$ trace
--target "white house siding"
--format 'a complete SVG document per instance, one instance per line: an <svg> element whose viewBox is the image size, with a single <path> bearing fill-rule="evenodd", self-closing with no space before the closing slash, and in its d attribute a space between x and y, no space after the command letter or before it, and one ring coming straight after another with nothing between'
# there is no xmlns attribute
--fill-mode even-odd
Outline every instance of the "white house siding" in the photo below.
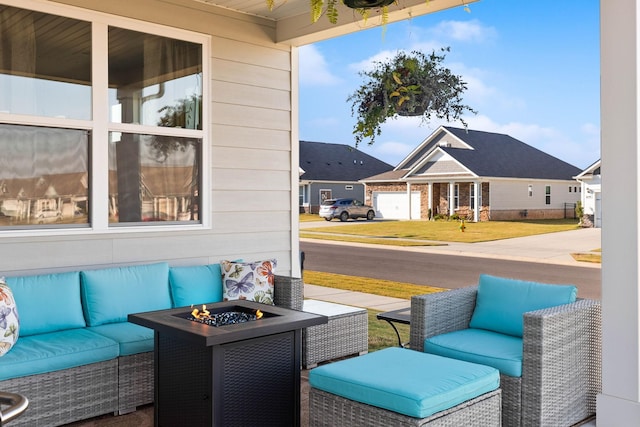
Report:
<svg viewBox="0 0 640 427"><path fill-rule="evenodd" d="M593 225L597 228L601 228L601 175L593 175L591 178L583 180L580 184L582 188L582 201L584 214L593 219Z"/></svg>
<svg viewBox="0 0 640 427"><path fill-rule="evenodd" d="M526 217L530 219L543 218L564 218L565 203L575 204L580 198L579 193L569 192L569 185L574 186L576 182L571 180L563 181L519 180L505 180L493 179L490 184L490 198L491 220L500 220L517 219ZM551 186L551 203L546 205L545 186ZM532 197L529 196L529 185L532 185Z"/></svg>
<svg viewBox="0 0 640 427"><path fill-rule="evenodd" d="M289 46L273 44L274 30L270 21L184 0L63 0L55 3L74 6L211 35L210 79L210 101L211 115L209 159L205 159L204 165L209 167L210 208L211 226L195 229L155 228L150 232L127 232L121 228L98 234L89 231L53 232L29 236L25 233L12 236L0 235L0 276L162 261L175 265L213 263L226 258L252 260L268 257L278 259L277 273L287 274L296 270L297 248L292 228L295 223L291 209L297 174L292 172L292 165L298 165L297 148L292 143L297 137L292 101L298 95L292 92L292 65L296 58ZM9 4L25 8L42 3L23 0Z"/></svg>

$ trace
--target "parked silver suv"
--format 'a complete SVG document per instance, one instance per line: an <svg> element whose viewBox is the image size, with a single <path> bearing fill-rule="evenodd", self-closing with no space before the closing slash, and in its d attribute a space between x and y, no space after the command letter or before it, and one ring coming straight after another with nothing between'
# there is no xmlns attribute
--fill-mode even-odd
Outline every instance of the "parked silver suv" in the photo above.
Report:
<svg viewBox="0 0 640 427"><path fill-rule="evenodd" d="M361 217L369 220L373 220L375 216L375 212L373 207L369 206L358 200L350 198L341 198L337 199L329 199L324 201L320 207L319 215L329 222L334 218L339 218L342 222L346 221L350 218L356 219Z"/></svg>

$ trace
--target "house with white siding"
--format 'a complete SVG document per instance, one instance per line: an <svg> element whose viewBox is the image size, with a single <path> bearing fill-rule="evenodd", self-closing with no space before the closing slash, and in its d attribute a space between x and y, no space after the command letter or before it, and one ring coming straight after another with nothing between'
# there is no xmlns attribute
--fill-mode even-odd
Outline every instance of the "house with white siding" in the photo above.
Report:
<svg viewBox="0 0 640 427"><path fill-rule="evenodd" d="M369 176L392 170L393 166L346 144L305 141L300 141L300 167L301 171L299 187L300 195L300 211L317 214L323 200L339 198L354 198L363 202L365 195L365 186L360 180Z"/></svg>
<svg viewBox="0 0 640 427"><path fill-rule="evenodd" d="M581 187L573 180L578 168L507 135L445 126L440 126L391 171L364 179L367 186L367 200L376 210L376 217L395 219L429 219L439 216L456 216L473 221L531 219L574 218L575 206L580 199Z"/></svg>
<svg viewBox="0 0 640 427"><path fill-rule="evenodd" d="M298 200L299 163L298 134L298 46L356 32L380 22L380 11L373 10L366 19L338 2L339 18L335 25L323 19L311 25L308 0L276 1L272 11L264 0L0 0L0 47L0 183L44 177L54 181L65 174L84 176L79 189L68 195L88 207L75 223L64 220L44 224L0 222L0 274L9 276L166 261L175 266L217 262L223 258L252 260L266 257L278 259L278 274L299 275ZM640 298L640 243L640 158L637 154L640 137L640 92L629 89L640 85L640 52L636 42L640 27L637 1L600 1L600 11L601 63L602 161L610 165L602 185L607 195L603 208L603 392L598 396L597 425L634 425L640 417ZM389 6L388 23L404 20L473 2L456 0L402 0ZM143 173L152 165L166 169L162 179L177 179L171 168L188 168L192 174L173 184L155 185ZM177 212L179 220L159 215L160 221L142 221L144 201L152 203L153 212ZM8 211L34 209L14 195L0 200ZM154 194L153 189L178 189L179 195Z"/></svg>
<svg viewBox="0 0 640 427"><path fill-rule="evenodd" d="M599 159L580 173L575 178L580 184L582 191L582 196L581 200L583 209L583 225L600 228L602 223L602 205L601 184L602 180L601 173L601 160Z"/></svg>

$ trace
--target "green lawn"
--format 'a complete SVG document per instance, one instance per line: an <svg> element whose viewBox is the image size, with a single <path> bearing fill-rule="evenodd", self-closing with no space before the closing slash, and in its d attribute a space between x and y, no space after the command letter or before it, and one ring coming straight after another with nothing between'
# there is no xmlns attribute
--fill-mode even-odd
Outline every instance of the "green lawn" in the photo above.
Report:
<svg viewBox="0 0 640 427"><path fill-rule="evenodd" d="M408 239L436 242L455 242L470 243L496 240L555 232L573 230L579 228L577 220L572 219L568 220L539 220L517 221L488 221L475 223L465 222L464 232L460 231L460 221L377 221L360 224L355 222L347 225L335 226L321 226L303 229L300 237L338 240L353 241L351 236L357 236L358 239L371 238L398 239L395 244L403 244L399 239Z"/></svg>
<svg viewBox="0 0 640 427"><path fill-rule="evenodd" d="M373 310L368 310L368 351L370 352L389 347L398 346L398 339L392 327L387 322L376 318L376 314L380 312ZM399 332L403 344L409 342L410 326L396 323L395 325Z"/></svg>
<svg viewBox="0 0 640 427"><path fill-rule="evenodd" d="M311 271L304 271L304 283L366 293L405 299L409 300L412 295L417 295L443 291L443 288L417 285L408 283L336 274ZM385 321L376 319L377 311L368 309L368 348L370 352L384 348L398 345L397 337L392 327ZM407 343L409 339L409 325L397 325L403 343Z"/></svg>

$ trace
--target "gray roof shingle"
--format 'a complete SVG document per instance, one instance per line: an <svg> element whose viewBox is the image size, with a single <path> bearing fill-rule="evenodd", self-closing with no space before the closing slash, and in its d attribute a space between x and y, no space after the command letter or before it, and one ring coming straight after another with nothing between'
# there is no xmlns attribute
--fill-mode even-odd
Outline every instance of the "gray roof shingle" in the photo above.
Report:
<svg viewBox="0 0 640 427"><path fill-rule="evenodd" d="M443 127L448 131L473 148L473 150L448 147L441 147L443 150L478 176L493 177L526 178L570 180L579 173L580 169L572 165L518 140L508 135L450 127Z"/></svg>
<svg viewBox="0 0 640 427"><path fill-rule="evenodd" d="M300 166L304 171L300 179L319 181L350 181L354 182L364 178L382 173L394 169L392 166L355 148L342 144L300 141Z"/></svg>

